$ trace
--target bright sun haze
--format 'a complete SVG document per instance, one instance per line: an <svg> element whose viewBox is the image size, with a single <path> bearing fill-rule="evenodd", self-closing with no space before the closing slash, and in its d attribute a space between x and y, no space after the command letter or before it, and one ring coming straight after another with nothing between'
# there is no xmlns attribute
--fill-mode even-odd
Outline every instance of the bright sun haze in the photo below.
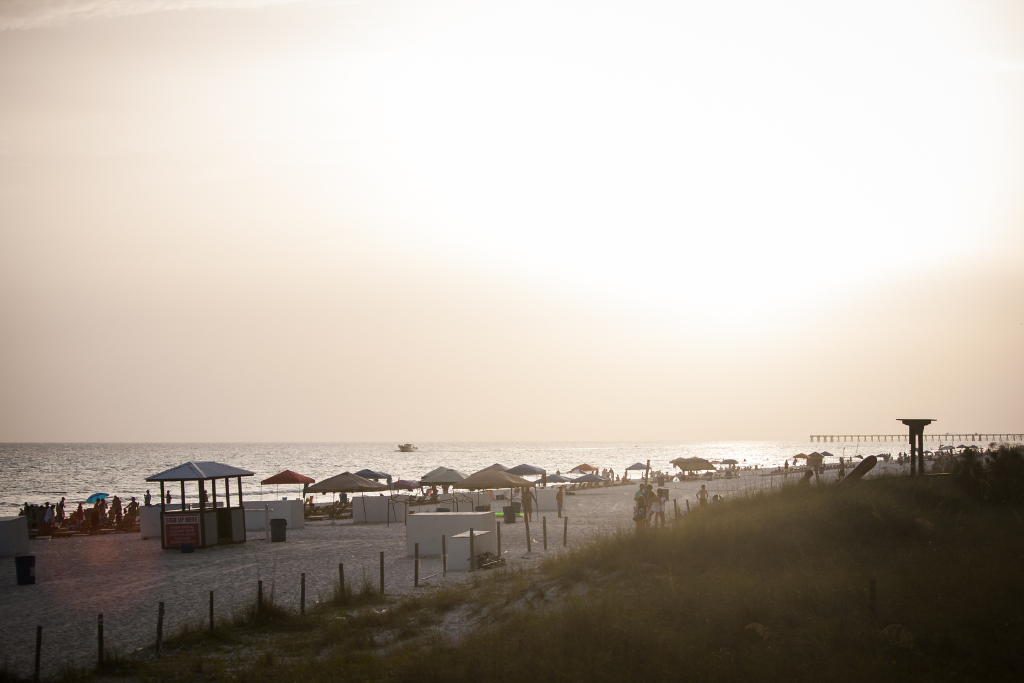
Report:
<svg viewBox="0 0 1024 683"><path fill-rule="evenodd" d="M1024 267L1024 5L1010 2L306 2L299 0L56 0L43 4L20 0L0 5L0 441L686 440L799 438L811 433L900 433L899 417L935 417L935 431L1024 431Z"/></svg>

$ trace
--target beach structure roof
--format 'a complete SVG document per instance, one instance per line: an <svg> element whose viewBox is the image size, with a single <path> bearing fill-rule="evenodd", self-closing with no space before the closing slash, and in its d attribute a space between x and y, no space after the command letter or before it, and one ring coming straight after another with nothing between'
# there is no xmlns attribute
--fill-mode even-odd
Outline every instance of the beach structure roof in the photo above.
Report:
<svg viewBox="0 0 1024 683"><path fill-rule="evenodd" d="M538 467L527 464L522 464L506 470L504 471L510 474L520 476L540 476L546 474L546 470Z"/></svg>
<svg viewBox="0 0 1024 683"><path fill-rule="evenodd" d="M505 471L509 468L499 463L495 463L479 471L494 470L501 471Z"/></svg>
<svg viewBox="0 0 1024 683"><path fill-rule="evenodd" d="M318 493L345 493L389 490L387 486L370 480L349 472L345 472L312 485L307 488L307 492Z"/></svg>
<svg viewBox="0 0 1024 683"><path fill-rule="evenodd" d="M358 476L368 479L376 480L381 479L387 479L390 475L386 473L379 472L368 468L367 468L354 473Z"/></svg>
<svg viewBox="0 0 1024 683"><path fill-rule="evenodd" d="M456 483L454 488L467 489L492 489L526 487L532 487L536 484L521 477L507 472L494 470L482 470Z"/></svg>
<svg viewBox="0 0 1024 683"><path fill-rule="evenodd" d="M439 467L425 475L421 478L420 482L424 484L438 484L442 485L449 484L454 484L466 478L466 475L454 469L445 467Z"/></svg>
<svg viewBox="0 0 1024 683"><path fill-rule="evenodd" d="M270 477L261 481L261 485L284 484L310 484L315 483L315 479L295 472L290 470L284 470L284 471Z"/></svg>
<svg viewBox="0 0 1024 683"><path fill-rule="evenodd" d="M683 471L714 470L715 468L710 462L703 458L690 457L692 458L677 458L669 462L678 468Z"/></svg>
<svg viewBox="0 0 1024 683"><path fill-rule="evenodd" d="M574 480L559 474L547 476L547 483L569 483Z"/></svg>
<svg viewBox="0 0 1024 683"><path fill-rule="evenodd" d="M570 472L594 472L598 471L598 468L585 463L573 468Z"/></svg>
<svg viewBox="0 0 1024 683"><path fill-rule="evenodd" d="M830 452L826 451L822 451L821 453L823 456L830 457L835 457Z"/></svg>
<svg viewBox="0 0 1024 683"><path fill-rule="evenodd" d="M628 471L637 471L635 470L643 471L647 469L646 464L638 462L625 468Z"/></svg>
<svg viewBox="0 0 1024 683"><path fill-rule="evenodd" d="M592 473L588 473L573 480L577 483L593 483L604 482L609 481L609 479Z"/></svg>
<svg viewBox="0 0 1024 683"><path fill-rule="evenodd" d="M254 476L254 472L211 461L197 462L190 461L181 465L151 476L146 479L147 482L166 481L195 481L231 477Z"/></svg>

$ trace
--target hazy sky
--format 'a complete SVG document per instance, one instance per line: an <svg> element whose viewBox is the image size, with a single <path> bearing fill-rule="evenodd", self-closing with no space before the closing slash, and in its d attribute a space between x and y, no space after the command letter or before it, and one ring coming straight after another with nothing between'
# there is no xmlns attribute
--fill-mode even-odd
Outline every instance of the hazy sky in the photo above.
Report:
<svg viewBox="0 0 1024 683"><path fill-rule="evenodd" d="M556 2L193 0L0 0L0 441L676 440L802 438L813 432L899 432L898 417L935 417L935 431L1024 429L1024 2L1001 2Z"/></svg>

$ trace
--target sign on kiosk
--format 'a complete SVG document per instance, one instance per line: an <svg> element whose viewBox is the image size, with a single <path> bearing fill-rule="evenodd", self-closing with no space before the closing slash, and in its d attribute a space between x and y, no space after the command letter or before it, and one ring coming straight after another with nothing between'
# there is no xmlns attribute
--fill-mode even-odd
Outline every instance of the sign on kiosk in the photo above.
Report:
<svg viewBox="0 0 1024 683"><path fill-rule="evenodd" d="M182 514L176 515L166 514L164 518L166 546L195 545L200 546L200 523L198 514Z"/></svg>

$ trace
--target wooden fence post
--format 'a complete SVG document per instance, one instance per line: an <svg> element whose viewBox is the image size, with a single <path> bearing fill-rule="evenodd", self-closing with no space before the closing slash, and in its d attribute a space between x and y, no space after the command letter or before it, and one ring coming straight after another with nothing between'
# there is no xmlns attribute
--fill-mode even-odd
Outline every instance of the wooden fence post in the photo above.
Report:
<svg viewBox="0 0 1024 683"><path fill-rule="evenodd" d="M532 544L530 530L529 519L529 515L524 515L526 534L527 548L528 552L532 552Z"/></svg>
<svg viewBox="0 0 1024 683"><path fill-rule="evenodd" d="M37 625L35 654L34 667L34 673L33 680L38 683L40 677L41 659L42 625Z"/></svg>
<svg viewBox="0 0 1024 683"><path fill-rule="evenodd" d="M870 579L869 590L869 611L871 620L874 621L877 616L876 589L876 579Z"/></svg>
<svg viewBox="0 0 1024 683"><path fill-rule="evenodd" d="M497 553L498 557L502 557L501 544L501 529L504 522L496 524L497 534Z"/></svg>
<svg viewBox="0 0 1024 683"><path fill-rule="evenodd" d="M546 552L547 548L547 533L546 516L542 518L543 545L543 548Z"/></svg>
<svg viewBox="0 0 1024 683"><path fill-rule="evenodd" d="M415 542L414 549L414 587L419 587L419 570L420 566L419 551L419 544Z"/></svg>
<svg viewBox="0 0 1024 683"><path fill-rule="evenodd" d="M165 611L163 602L158 602L158 614L155 651L156 658L159 658L161 654L163 634L163 624Z"/></svg>
<svg viewBox="0 0 1024 683"><path fill-rule="evenodd" d="M305 616L305 573L300 573L300 616Z"/></svg>
<svg viewBox="0 0 1024 683"><path fill-rule="evenodd" d="M103 620L103 615L101 612L98 616L97 638L98 644L98 666L101 667L104 665L104 643Z"/></svg>
<svg viewBox="0 0 1024 683"><path fill-rule="evenodd" d="M385 571L384 566L384 553L382 550L379 555L380 557L380 594L384 596L385 590L384 575Z"/></svg>
<svg viewBox="0 0 1024 683"><path fill-rule="evenodd" d="M469 549L470 553L469 564L469 571L475 571L476 566L475 563L475 552L474 533L474 529L470 527L469 534Z"/></svg>
<svg viewBox="0 0 1024 683"><path fill-rule="evenodd" d="M339 563L338 567L339 571L339 582L340 594L343 600L346 595L345 587L344 568L343 563Z"/></svg>
<svg viewBox="0 0 1024 683"><path fill-rule="evenodd" d="M214 602L214 591L211 590L209 593L209 630L212 635L215 629Z"/></svg>
<svg viewBox="0 0 1024 683"><path fill-rule="evenodd" d="M442 576L446 576L447 568L446 536L442 535L441 551L442 555Z"/></svg>
<svg viewBox="0 0 1024 683"><path fill-rule="evenodd" d="M563 534L563 546L566 547L567 545L567 534L568 516L564 517Z"/></svg>

